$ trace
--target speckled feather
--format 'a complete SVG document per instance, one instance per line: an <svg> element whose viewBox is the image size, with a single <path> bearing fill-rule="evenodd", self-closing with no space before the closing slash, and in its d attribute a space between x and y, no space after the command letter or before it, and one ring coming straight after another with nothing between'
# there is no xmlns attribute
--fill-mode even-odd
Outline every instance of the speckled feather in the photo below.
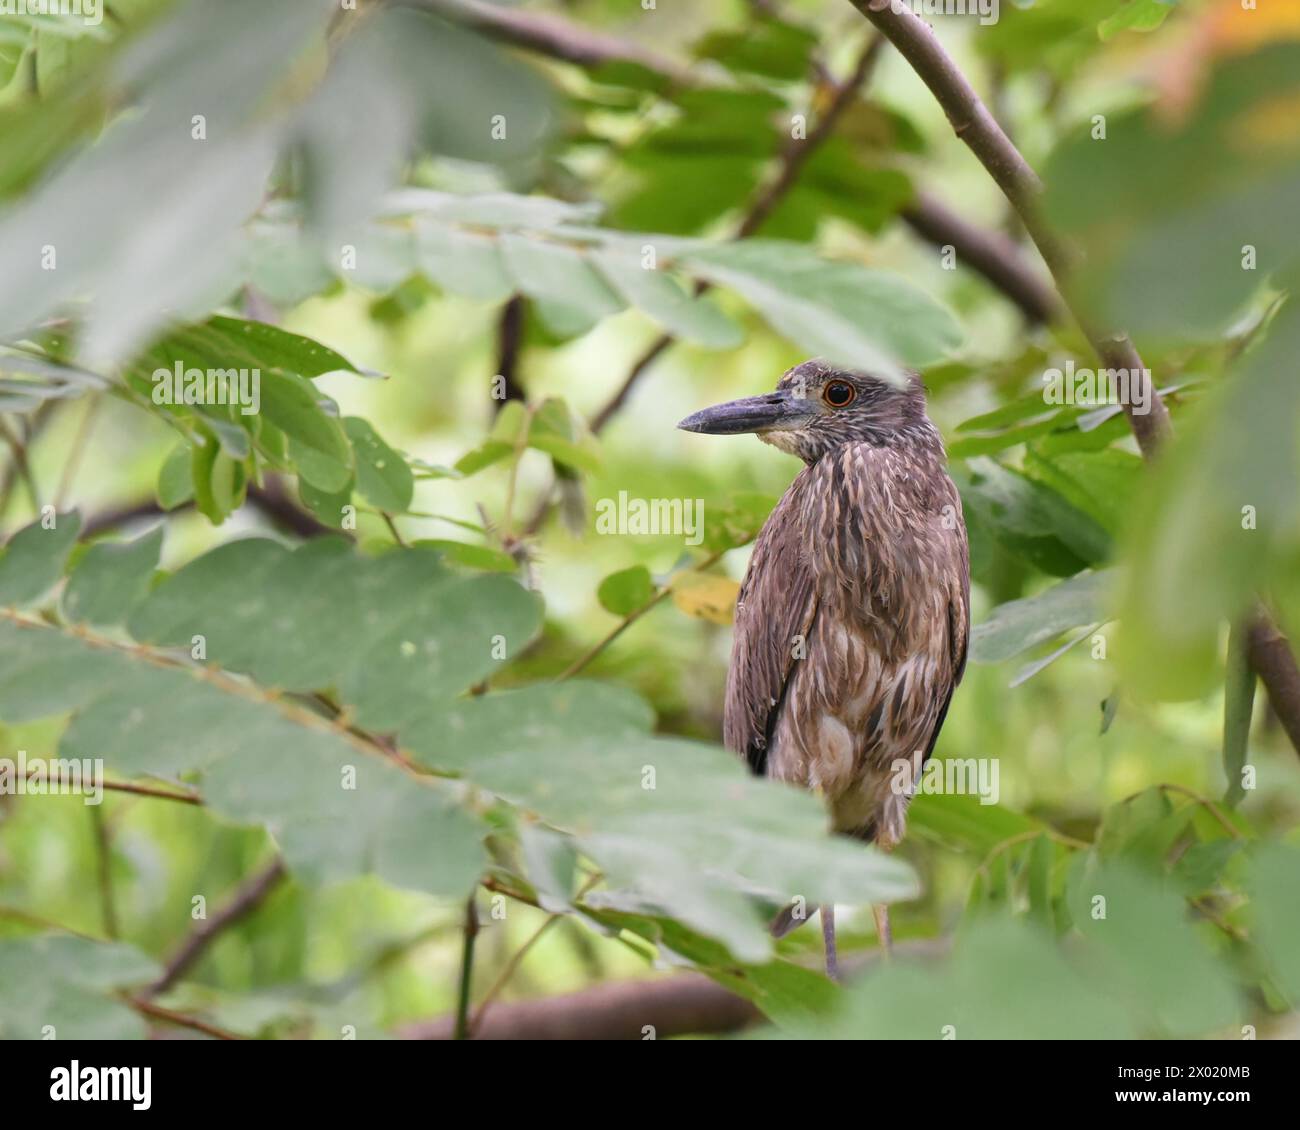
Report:
<svg viewBox="0 0 1300 1130"><path fill-rule="evenodd" d="M916 774L931 752L965 665L969 627L969 570L967 540L958 493L945 469L943 442L926 414L920 381L900 391L855 374L869 391L879 385L879 401L850 432L827 427L763 435L764 440L802 457L806 463L772 513L757 540L739 599L726 698L724 736L727 746L745 757L754 771L817 790L824 796L837 829L890 847L903 836L908 797L896 788L899 761L910 762ZM824 381L832 369L816 361L790 371L780 386Z"/></svg>

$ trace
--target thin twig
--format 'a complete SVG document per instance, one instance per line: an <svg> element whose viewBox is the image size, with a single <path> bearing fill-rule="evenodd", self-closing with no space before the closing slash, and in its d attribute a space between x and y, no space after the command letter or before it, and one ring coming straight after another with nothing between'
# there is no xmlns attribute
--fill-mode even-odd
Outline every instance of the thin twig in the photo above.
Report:
<svg viewBox="0 0 1300 1130"><path fill-rule="evenodd" d="M480 1002L469 1026L469 1038L473 1037L478 1031L489 1008L515 974L528 954L555 923L566 916L563 912L555 912L550 914L512 956ZM574 896L575 903L591 890L604 876L598 873L590 876Z"/></svg>
<svg viewBox="0 0 1300 1130"><path fill-rule="evenodd" d="M458 997L454 1038L458 1040L469 1039L469 1014L471 997L474 950L479 928L475 895L471 894L466 904L462 948L462 957L458 991Z"/></svg>
<svg viewBox="0 0 1300 1130"><path fill-rule="evenodd" d="M102 402L100 394L92 394L88 399L68 456L61 474L53 502L56 511L61 511L75 481L76 476L89 443L90 435Z"/></svg>
<svg viewBox="0 0 1300 1130"><path fill-rule="evenodd" d="M201 922L185 940L167 963L162 974L145 992L146 997L156 996L166 991L192 967L221 933L256 909L285 876L286 872L283 860L277 857L272 863L243 883L228 902L210 918Z"/></svg>
<svg viewBox="0 0 1300 1130"><path fill-rule="evenodd" d="M397 527L392 514L387 511L380 511L381 516L393 538L396 544L400 547L406 548L407 544Z"/></svg>
<svg viewBox="0 0 1300 1130"><path fill-rule="evenodd" d="M124 1001L137 1011L150 1018L198 1032L216 1039L227 1040L243 1040L245 1037L181 1012L159 1006L144 998L139 997L123 996Z"/></svg>
<svg viewBox="0 0 1300 1130"><path fill-rule="evenodd" d="M577 674L587 666L620 636L625 630L669 596L673 591L675 581L684 574L679 574L667 582L645 603L625 616L617 626L571 665L558 677L558 681L563 681ZM720 560L727 550L723 549L715 552L685 572L685 574L702 572Z"/></svg>
<svg viewBox="0 0 1300 1130"><path fill-rule="evenodd" d="M91 805L90 812L95 844L97 881L100 896L101 914L104 933L110 940L120 937L114 897L111 869L111 835L104 818L102 805Z"/></svg>

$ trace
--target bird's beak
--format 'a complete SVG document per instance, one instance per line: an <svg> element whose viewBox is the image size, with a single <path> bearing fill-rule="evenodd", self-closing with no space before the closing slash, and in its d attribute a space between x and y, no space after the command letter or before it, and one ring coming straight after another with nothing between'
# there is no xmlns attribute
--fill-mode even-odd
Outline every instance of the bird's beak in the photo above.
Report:
<svg viewBox="0 0 1300 1130"><path fill-rule="evenodd" d="M681 429L693 432L720 435L754 433L793 428L806 421L814 412L807 398L788 391L777 392L735 400L704 409L682 420L677 426Z"/></svg>

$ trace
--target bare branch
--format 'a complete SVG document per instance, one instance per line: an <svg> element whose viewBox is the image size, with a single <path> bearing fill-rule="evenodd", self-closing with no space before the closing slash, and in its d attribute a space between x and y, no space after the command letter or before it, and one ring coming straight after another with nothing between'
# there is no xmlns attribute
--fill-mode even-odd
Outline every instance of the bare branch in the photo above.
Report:
<svg viewBox="0 0 1300 1130"><path fill-rule="evenodd" d="M989 281L1018 306L1031 326L1058 320L1062 312L1059 297L1049 281L1029 264L1013 240L998 231L982 229L970 223L937 200L919 191L914 201L903 210L902 217L918 235L938 247L951 246L957 253L958 262L972 269Z"/></svg>
<svg viewBox="0 0 1300 1130"><path fill-rule="evenodd" d="M472 1035L478 1040L645 1040L651 1032L656 1039L692 1034L722 1034L737 1031L763 1021L763 1016L753 1004L697 972L664 978L601 984L574 992L540 999L496 1004ZM406 1025L398 1034L407 1039L444 1040L453 1038L454 1017L449 1015ZM894 958L934 959L946 952L948 943L941 939L917 939L895 946ZM843 964L855 976L866 972L880 960L879 950L854 955Z"/></svg>
<svg viewBox="0 0 1300 1130"><path fill-rule="evenodd" d="M286 875L283 860L277 857L271 864L244 882L237 890L231 900L209 919L204 921L189 935L166 965L161 976L145 990L144 997L156 996L166 991L193 966L222 932L239 921L257 908Z"/></svg>
<svg viewBox="0 0 1300 1130"><path fill-rule="evenodd" d="M1264 684L1273 708L1295 749L1300 753L1300 670L1287 638L1262 608L1257 614L1249 630L1248 655L1251 666Z"/></svg>

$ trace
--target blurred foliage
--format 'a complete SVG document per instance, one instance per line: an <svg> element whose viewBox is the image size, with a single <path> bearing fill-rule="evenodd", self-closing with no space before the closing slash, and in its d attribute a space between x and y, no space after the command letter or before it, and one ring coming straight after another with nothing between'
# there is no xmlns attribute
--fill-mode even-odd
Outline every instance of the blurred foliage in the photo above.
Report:
<svg viewBox="0 0 1300 1130"><path fill-rule="evenodd" d="M1176 433L1154 468L1143 465L1118 405L1045 396L1047 374L1094 364L1073 326L1024 326L1003 294L906 227L923 189L978 226L1016 231L999 196L905 67L887 51L826 139L814 133L868 38L862 19L842 2L711 3L669 16L600 0L535 7L683 62L669 74L642 60L572 65L505 48L455 19L456 4L115 0L100 25L57 16L0 19L0 434L9 452L0 487L0 759L102 758L111 786L98 810L68 796L0 793L0 1036L144 1037L151 1024L136 1006L193 929L276 857L288 873L158 998L172 1011L244 1036L379 1036L456 1008L466 899L479 906L472 998L539 996L657 969L695 968L756 1003L776 1034L937 1038L1209 1036L1285 1030L1300 995L1300 766L1243 661L1239 620L1257 599L1300 630L1295 278L1300 20L1219 0L1047 0L1003 5L998 22L939 17L938 32L1045 177L1047 216L1085 251L1074 297L1099 324L1132 333L1173 414ZM747 548L798 464L750 440L700 442L672 426L701 405L770 388L784 369L813 353L889 375L920 368L948 443L970 533L976 619L969 669L935 754L940 770L994 760L999 798L923 791L896 856L828 835L818 798L751 776L718 745L729 624ZM815 929L773 943L764 924L789 899L839 904L846 965L877 949L867 904L892 902L900 959L839 988L823 977ZM258 410L185 393L190 369L259 372ZM700 517L698 533L632 520L629 499ZM624 377L661 332L675 339L621 401ZM779 171L811 136L818 143L787 184Z"/></svg>

